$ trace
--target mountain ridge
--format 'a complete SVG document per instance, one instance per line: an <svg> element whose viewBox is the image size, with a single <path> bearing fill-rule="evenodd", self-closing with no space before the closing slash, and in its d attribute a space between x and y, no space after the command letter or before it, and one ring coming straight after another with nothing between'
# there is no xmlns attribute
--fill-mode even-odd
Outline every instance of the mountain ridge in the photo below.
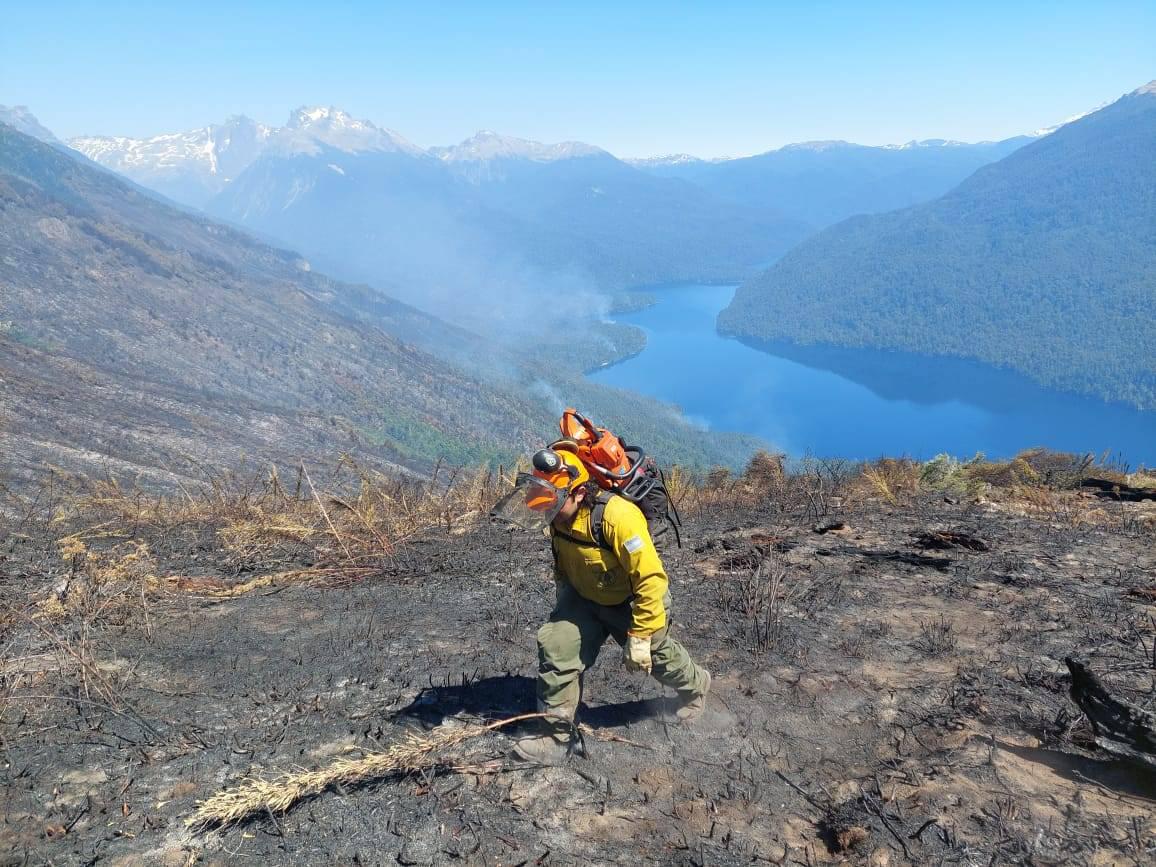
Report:
<svg viewBox="0 0 1156 867"><path fill-rule="evenodd" d="M857 214L882 212L932 199L950 189L977 169L1004 156L1032 140L1031 136L1021 136L999 142L960 143L936 138L896 145L870 146L835 140L792 143L754 156L709 161L693 158L641 163L639 169L659 176L681 178L723 198L753 209L770 207L817 230Z"/></svg>
<svg viewBox="0 0 1156 867"><path fill-rule="evenodd" d="M506 302L512 297L530 304L550 291L548 287L573 286L583 293L614 291L634 285L702 279L730 279L753 273L758 263L774 257L806 234L806 226L765 209L758 211L728 202L681 180L657 178L633 168L604 151L581 144L547 145L485 134L438 154L403 152L284 154L267 151L207 205L208 212L284 242L346 279L369 282L396 292L413 291L413 303L441 304L432 310L441 316L463 315L462 299L494 292ZM483 327L495 305L489 304L470 327Z"/></svg>
<svg viewBox="0 0 1156 867"><path fill-rule="evenodd" d="M0 123L4 123L20 132L47 143L54 144L62 144L54 134L39 122L28 106L21 105L7 106L0 104Z"/></svg>
<svg viewBox="0 0 1156 867"><path fill-rule="evenodd" d="M982 168L936 201L884 214L851 218L802 243L768 271L740 287L731 306L718 317L721 329L743 337L881 347L968 357L1017 369L1046 385L1120 401L1142 409L1156 409L1156 360L1142 348L1156 345L1156 324L1150 314L1156 293L1156 94L1141 88Z"/></svg>
<svg viewBox="0 0 1156 867"><path fill-rule="evenodd" d="M298 255L259 244L240 232L168 206L137 191L115 177L0 124L0 234L6 254L0 259L0 369L9 383L3 403L9 419L8 444L50 462L77 459L77 469L92 470L93 455L151 467L237 462L245 452L284 462L315 447L355 448L395 466L426 467L441 454L462 459L474 443L478 453L504 454L530 445L546 414L540 405L455 368L381 329L390 325L400 335L438 327L428 316L365 289L342 284L308 270ZM20 387L35 376L63 399L39 408L32 401L38 389ZM362 305L362 292L373 298L374 317L357 320L347 314ZM213 446L211 431L233 433ZM68 418L88 418L91 423L78 429Z"/></svg>
<svg viewBox="0 0 1156 867"><path fill-rule="evenodd" d="M87 156L179 202L202 208L268 147L287 155L298 153L318 154L323 146L350 152L375 150L403 152L415 156L423 153L449 163L483 165L458 169L466 177L478 178L499 170L485 164L513 158L544 162L596 156L613 156L600 147L577 141L546 143L483 130L455 145L421 148L394 131L351 116L339 107L302 106L292 111L282 127L264 126L242 115L182 133L165 133L144 139L119 136L77 136L68 142ZM793 153L830 152L860 149L884 151L942 148L973 149L1003 145L999 142L959 142L941 139L928 139L873 147L839 140L795 142L747 157L703 159L687 154L620 160L633 168L661 175L674 174L748 206L792 213L773 198L775 190L744 189L750 185L743 168L752 160L772 159ZM260 145L246 150L234 149L235 166L225 173L203 167L221 159L211 141L213 131L226 131L241 121L251 125L260 133ZM805 222L827 225L848 214L840 210L834 218L825 215L816 220L814 213L794 214ZM745 175L741 181L715 180L694 173L712 170L716 173ZM1062 124L1004 141L1026 140L1055 130ZM889 200L869 211L886 210L895 201ZM921 191L909 203L934 197ZM981 159L967 164L972 171L987 160ZM951 176L954 182L962 179L961 169ZM173 148L175 142L185 143L182 148Z"/></svg>
<svg viewBox="0 0 1156 867"><path fill-rule="evenodd" d="M600 148L577 141L570 141L548 144L532 140L502 135L489 130L481 130L457 145L431 148L429 152L447 162L475 162L499 159L521 158L541 162L552 162L557 160L610 154Z"/></svg>

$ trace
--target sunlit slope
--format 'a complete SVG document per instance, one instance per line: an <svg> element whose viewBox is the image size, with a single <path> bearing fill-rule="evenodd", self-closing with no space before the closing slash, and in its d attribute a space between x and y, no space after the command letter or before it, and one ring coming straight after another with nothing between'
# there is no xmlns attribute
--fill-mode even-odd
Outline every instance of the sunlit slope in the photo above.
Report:
<svg viewBox="0 0 1156 867"><path fill-rule="evenodd" d="M532 444L546 414L540 403L514 389L503 389L421 351L397 335L463 340L462 334L390 299L376 299L374 322L351 320L341 312L366 292L308 272L298 256L262 245L235 231L169 207L51 147L0 124L0 365L6 380L2 396L9 431L18 430L49 458L79 449L140 465L233 462L240 456L288 459L315 451L361 448L388 460L419 467L441 455L465 458L516 451ZM35 378L60 385L58 399L36 402L36 389L22 388ZM116 416L124 437L99 431L104 419ZM63 422L74 415L93 419L78 428Z"/></svg>
<svg viewBox="0 0 1156 867"><path fill-rule="evenodd" d="M91 473L140 473L159 484L248 461L288 463L349 453L422 471L439 459L460 463L508 461L549 439L557 417L553 401L573 402L628 431L670 461L739 464L756 444L748 438L708 436L680 421L667 406L585 382L571 367L518 356L365 287L339 283L313 272L298 255L267 246L235 230L169 206L107 172L0 123L0 448L9 456L2 473L26 479L51 466Z"/></svg>
<svg viewBox="0 0 1156 867"><path fill-rule="evenodd" d="M745 338L882 347L969 357L1016 368L1045 384L1126 402L1142 408L1156 408L1156 221L1156 86L1148 85L981 170L937 201L888 214L848 219L796 248L770 270L739 288L732 305L718 317L722 330Z"/></svg>

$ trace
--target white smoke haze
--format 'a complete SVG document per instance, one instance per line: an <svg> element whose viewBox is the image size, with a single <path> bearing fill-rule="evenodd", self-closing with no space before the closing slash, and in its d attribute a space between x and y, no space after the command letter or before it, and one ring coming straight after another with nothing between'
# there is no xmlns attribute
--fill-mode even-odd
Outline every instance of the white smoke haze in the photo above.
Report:
<svg viewBox="0 0 1156 867"><path fill-rule="evenodd" d="M566 408L567 404L554 386L542 379L537 379L532 384L530 388L531 392L540 396L548 403L550 409L556 414L560 416Z"/></svg>
<svg viewBox="0 0 1156 867"><path fill-rule="evenodd" d="M557 436L557 420L565 408L573 405L596 421L643 440L648 451L671 455L689 440L698 440L704 449L702 463L741 466L755 447L748 441L712 431L703 419L688 418L679 407L587 379L581 368L593 358L615 359L623 353L608 326L626 328L610 317L612 298L578 272L560 273L531 265L512 255L496 254L479 239L460 234L452 240L427 238L411 246L388 280L378 279L367 281L388 294L484 338L481 346L439 347L438 354L490 383L516 388L543 408L542 443Z"/></svg>
<svg viewBox="0 0 1156 867"><path fill-rule="evenodd" d="M707 418L700 416L687 414L683 411L676 408L670 414L674 422L686 424L700 431L707 432L711 430L711 424Z"/></svg>
<svg viewBox="0 0 1156 867"><path fill-rule="evenodd" d="M633 436L641 436L648 451L671 453L688 439L718 443L706 449L715 456L705 463L725 463L739 468L753 450L749 442L737 445L731 434L716 430L705 418L689 415L680 407L587 379L582 368L619 360L628 352L638 351L618 331L633 327L617 322L611 312L614 299L578 271L558 272L531 265L512 253L495 253L491 240L460 231L449 239L428 238L410 248L406 276L383 288L400 299L485 338L499 351L481 358L476 353L463 361L472 373L489 381L515 387L537 401L554 419L542 431L543 443L557 435L556 421L566 407L573 405L596 421Z"/></svg>
<svg viewBox="0 0 1156 867"><path fill-rule="evenodd" d="M594 239L570 238L556 223L563 215L523 207L506 213L502 202L465 192L441 173L440 165L387 154L356 160L332 157L343 173L313 163L264 161L256 164L218 200L223 214L255 227L308 256L317 270L343 280L368 285L461 330L439 328L437 323L416 324L412 342L484 381L507 389L513 399L541 408L544 439L550 436L562 408L573 405L600 421L646 440L652 448L696 456L699 461L726 460L743 448L743 443L706 441L666 404L586 379L584 372L639 351L641 334L609 316L615 300L580 262L600 262Z"/></svg>
<svg viewBox="0 0 1156 867"><path fill-rule="evenodd" d="M528 341L537 344L557 335L573 334L580 324L601 322L610 308L610 297L594 287L593 281L576 269L569 271L548 270L528 263L514 252L501 250L498 244L436 207L414 222L414 231L392 230L387 238L350 238L343 249L313 250L316 267L335 276L366 283L425 312L515 350Z"/></svg>

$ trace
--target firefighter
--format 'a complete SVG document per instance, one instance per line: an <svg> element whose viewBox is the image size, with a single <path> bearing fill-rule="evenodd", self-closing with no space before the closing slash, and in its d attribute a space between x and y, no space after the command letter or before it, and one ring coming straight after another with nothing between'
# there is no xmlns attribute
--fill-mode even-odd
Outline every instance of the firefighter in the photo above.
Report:
<svg viewBox="0 0 1156 867"><path fill-rule="evenodd" d="M530 520L503 517L527 528L548 529L555 561L556 606L537 634L539 664L537 685L538 709L548 715L537 730L517 741L513 753L517 758L544 764L558 764L567 756L580 697L581 674L593 665L602 646L610 636L623 648L623 660L627 670L645 672L677 692L676 718L689 723L702 714L711 684L710 673L694 663L686 649L670 635L669 581L641 510L628 499L598 489L584 464L571 450L563 447L539 450L532 458L532 472L520 474L516 491L505 502L521 508Z"/></svg>

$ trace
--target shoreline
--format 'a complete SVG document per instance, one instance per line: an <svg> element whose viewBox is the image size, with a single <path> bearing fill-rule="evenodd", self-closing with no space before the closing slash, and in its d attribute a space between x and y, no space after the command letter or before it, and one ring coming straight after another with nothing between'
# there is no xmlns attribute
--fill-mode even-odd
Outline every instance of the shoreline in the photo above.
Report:
<svg viewBox="0 0 1156 867"><path fill-rule="evenodd" d="M828 375L866 391L861 403L878 411L905 414L918 429L914 435L892 430L892 442L878 453L895 452L898 443L911 442L910 453L928 459L941 451L967 456L979 451L1003 458L1038 445L1064 451L1109 451L1130 464L1152 465L1149 431L1156 431L1156 414L1120 401L1107 401L1098 395L1055 389L1020 371L964 356L926 354L885 347L854 347L828 343L800 343L784 339L766 340L737 333L710 316L718 301L725 305L718 283L670 286L668 292L654 293L671 307L654 308L613 321L645 329L647 338L641 347L583 371L589 381L630 389L663 401L680 405L678 384L668 383L666 389L639 387L633 369L620 375L604 372L658 346L665 353L666 328L677 325L683 290L687 291L685 316L696 321L695 332L708 343L706 332L711 332L716 342L735 343L767 359L771 368L778 362L800 365L816 375ZM922 428L937 429L953 416L966 431L944 428L943 442L928 446ZM749 425L723 427L768 439L762 427ZM837 446L824 452L870 457L876 450L847 449L844 453ZM1015 426L1017 436L991 432L1005 423ZM808 449L785 449L793 457L802 457ZM712 349L702 349L706 362L713 358ZM1037 420L1051 418L1048 431ZM646 376L663 378L661 371L653 370Z"/></svg>
<svg viewBox="0 0 1156 867"><path fill-rule="evenodd" d="M581 376L588 377L595 373L599 373L622 364L640 355L646 350L648 343L644 333L643 346L637 350L603 363L599 366L582 371Z"/></svg>

